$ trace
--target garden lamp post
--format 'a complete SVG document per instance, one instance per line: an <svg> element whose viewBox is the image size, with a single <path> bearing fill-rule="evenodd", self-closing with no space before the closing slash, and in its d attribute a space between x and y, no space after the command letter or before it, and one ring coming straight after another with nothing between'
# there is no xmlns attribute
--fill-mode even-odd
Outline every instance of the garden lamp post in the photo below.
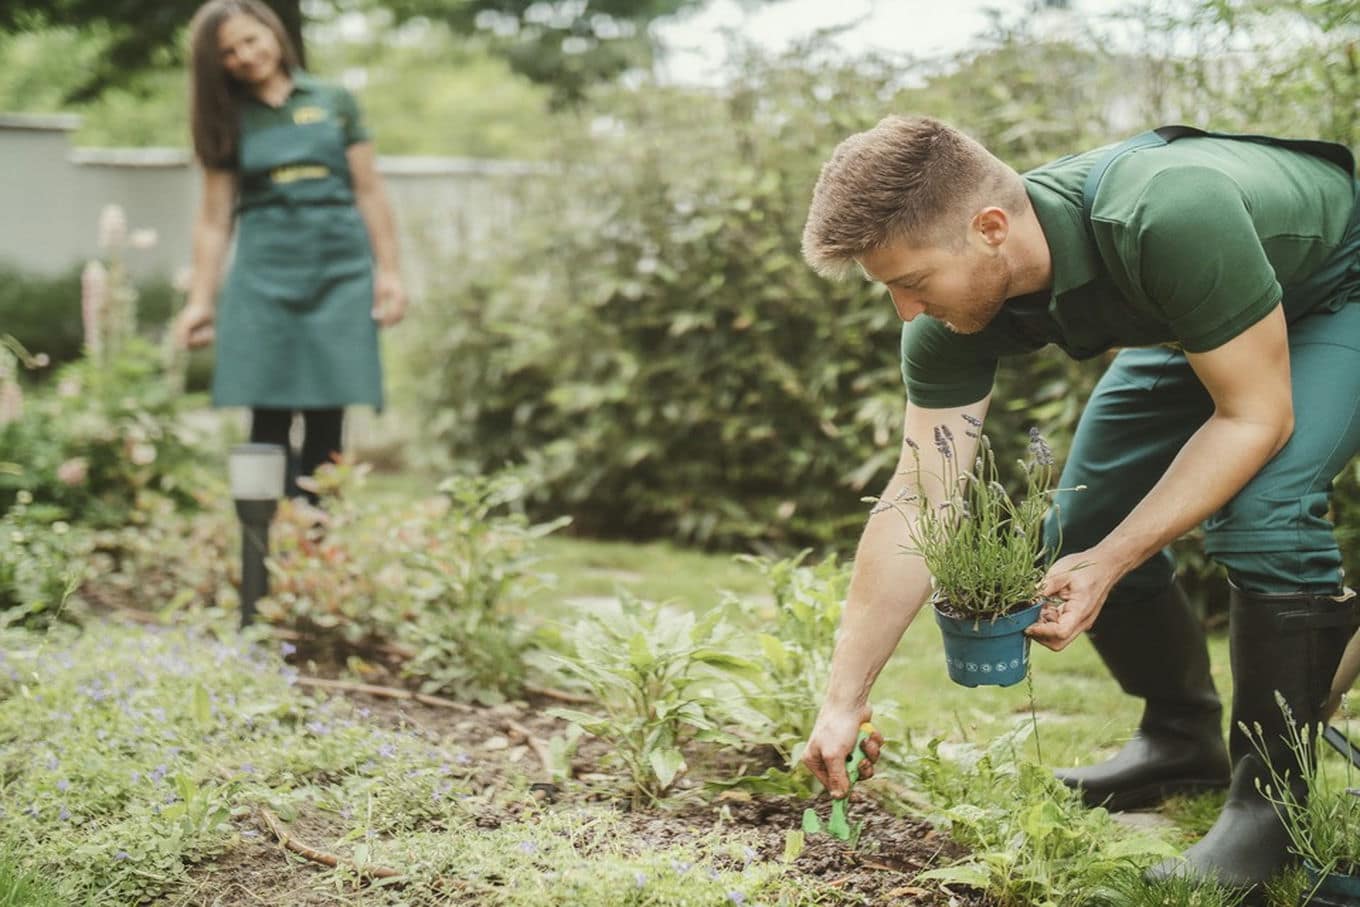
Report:
<svg viewBox="0 0 1360 907"><path fill-rule="evenodd" d="M286 464L286 450L280 445L249 443L234 446L230 451L228 465L230 489L242 527L242 578L240 599L242 628L253 620L257 601L268 592L268 579L265 562L269 547L269 527L284 489Z"/></svg>

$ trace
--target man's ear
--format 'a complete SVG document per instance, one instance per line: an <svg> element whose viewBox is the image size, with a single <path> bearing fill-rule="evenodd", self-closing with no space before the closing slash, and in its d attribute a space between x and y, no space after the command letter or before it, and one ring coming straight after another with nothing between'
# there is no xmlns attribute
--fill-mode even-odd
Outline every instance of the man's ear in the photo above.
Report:
<svg viewBox="0 0 1360 907"><path fill-rule="evenodd" d="M1009 232L1009 218L1003 208L992 206L983 209L974 216L970 224L971 231L980 237L989 246L1000 246L1006 239Z"/></svg>

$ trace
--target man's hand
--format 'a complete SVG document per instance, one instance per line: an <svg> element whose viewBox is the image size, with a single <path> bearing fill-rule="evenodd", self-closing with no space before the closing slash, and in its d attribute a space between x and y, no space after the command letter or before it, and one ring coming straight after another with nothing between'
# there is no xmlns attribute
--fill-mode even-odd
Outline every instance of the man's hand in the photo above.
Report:
<svg viewBox="0 0 1360 907"><path fill-rule="evenodd" d="M837 800L848 795L850 784L846 768L846 761L853 751L861 724L870 721L872 710L867 704L859 709L845 709L833 707L828 703L822 708L801 760ZM884 739L876 729L863 743L865 758L860 765L859 780L871 779Z"/></svg>
<svg viewBox="0 0 1360 907"><path fill-rule="evenodd" d="M403 284L399 275L393 271L379 270L374 275L374 305L371 316L384 328L393 326L402 320L405 314L407 301Z"/></svg>
<svg viewBox="0 0 1360 907"><path fill-rule="evenodd" d="M1111 589L1126 571L1098 547L1063 557L1052 565L1039 587L1039 594L1049 600L1041 611L1041 620L1026 631L1035 641L1054 651L1060 651L1094 624Z"/></svg>

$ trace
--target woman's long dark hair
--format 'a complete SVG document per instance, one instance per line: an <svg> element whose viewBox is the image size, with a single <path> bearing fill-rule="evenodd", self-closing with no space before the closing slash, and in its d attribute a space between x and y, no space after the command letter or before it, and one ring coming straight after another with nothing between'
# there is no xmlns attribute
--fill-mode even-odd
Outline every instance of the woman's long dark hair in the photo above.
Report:
<svg viewBox="0 0 1360 907"><path fill-rule="evenodd" d="M202 165L209 168L230 169L236 167L239 138L239 103L247 89L228 74L222 64L218 43L218 32L223 22L232 16L244 14L256 19L272 31L281 49L281 64L290 71L298 67L298 58L296 49L282 22L275 12L259 0L209 0L195 14L190 24L190 118L193 148Z"/></svg>

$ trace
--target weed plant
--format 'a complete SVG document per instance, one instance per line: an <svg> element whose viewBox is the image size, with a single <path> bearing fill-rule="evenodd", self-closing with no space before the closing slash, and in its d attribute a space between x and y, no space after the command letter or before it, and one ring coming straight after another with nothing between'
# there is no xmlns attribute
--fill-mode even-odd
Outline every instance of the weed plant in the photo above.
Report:
<svg viewBox="0 0 1360 907"><path fill-rule="evenodd" d="M682 750L689 741L703 741L723 746L741 746L743 740L721 726L725 702L734 696L733 684L740 677L752 677L760 671L758 665L736 654L735 629L717 608L700 617L668 606L648 603L626 593L618 603L609 603L584 616L565 636L566 648L553 660L570 680L585 686L604 710L603 715L559 708L549 711L611 744L610 756L624 768L634 803L654 802L667 795L688 767Z"/></svg>
<svg viewBox="0 0 1360 907"><path fill-rule="evenodd" d="M946 758L939 741L932 741L921 754L907 756L902 766L932 806L933 818L971 852L956 864L920 874L919 879L960 883L987 891L1002 907L1064 907L1068 905L1100 903L1111 896L1108 882L1122 873L1134 871L1153 859L1170 857L1176 852L1168 843L1152 835L1117 829L1105 809L1088 809L1044 767L1019 760L1017 755L1029 728L1023 724L984 748L961 747Z"/></svg>
<svg viewBox="0 0 1360 907"><path fill-rule="evenodd" d="M395 644L409 654L406 671L421 680L423 689L494 705L517 692L523 681L522 655L529 640L508 607L531 587L532 543L562 525L562 521L532 526L512 508L526 481L518 474L451 478L440 484L438 494L397 507L362 493L365 467L345 462L321 466L315 479L327 511L324 535L316 531L314 511L290 506L282 507L275 534L270 596L258 605L263 618L298 630L315 645L364 650Z"/></svg>
<svg viewBox="0 0 1360 907"><path fill-rule="evenodd" d="M1349 760L1343 759L1344 772L1324 771L1318 745L1321 726L1298 723L1284 698L1277 693L1277 705L1284 713L1289 765L1281 766L1272 759L1260 725L1242 726L1267 768L1268 782L1259 786L1263 795L1275 806L1289 835L1292 851L1323 874L1334 872L1360 876L1360 793L1354 767ZM1302 766L1302 777L1295 776L1295 766Z"/></svg>

